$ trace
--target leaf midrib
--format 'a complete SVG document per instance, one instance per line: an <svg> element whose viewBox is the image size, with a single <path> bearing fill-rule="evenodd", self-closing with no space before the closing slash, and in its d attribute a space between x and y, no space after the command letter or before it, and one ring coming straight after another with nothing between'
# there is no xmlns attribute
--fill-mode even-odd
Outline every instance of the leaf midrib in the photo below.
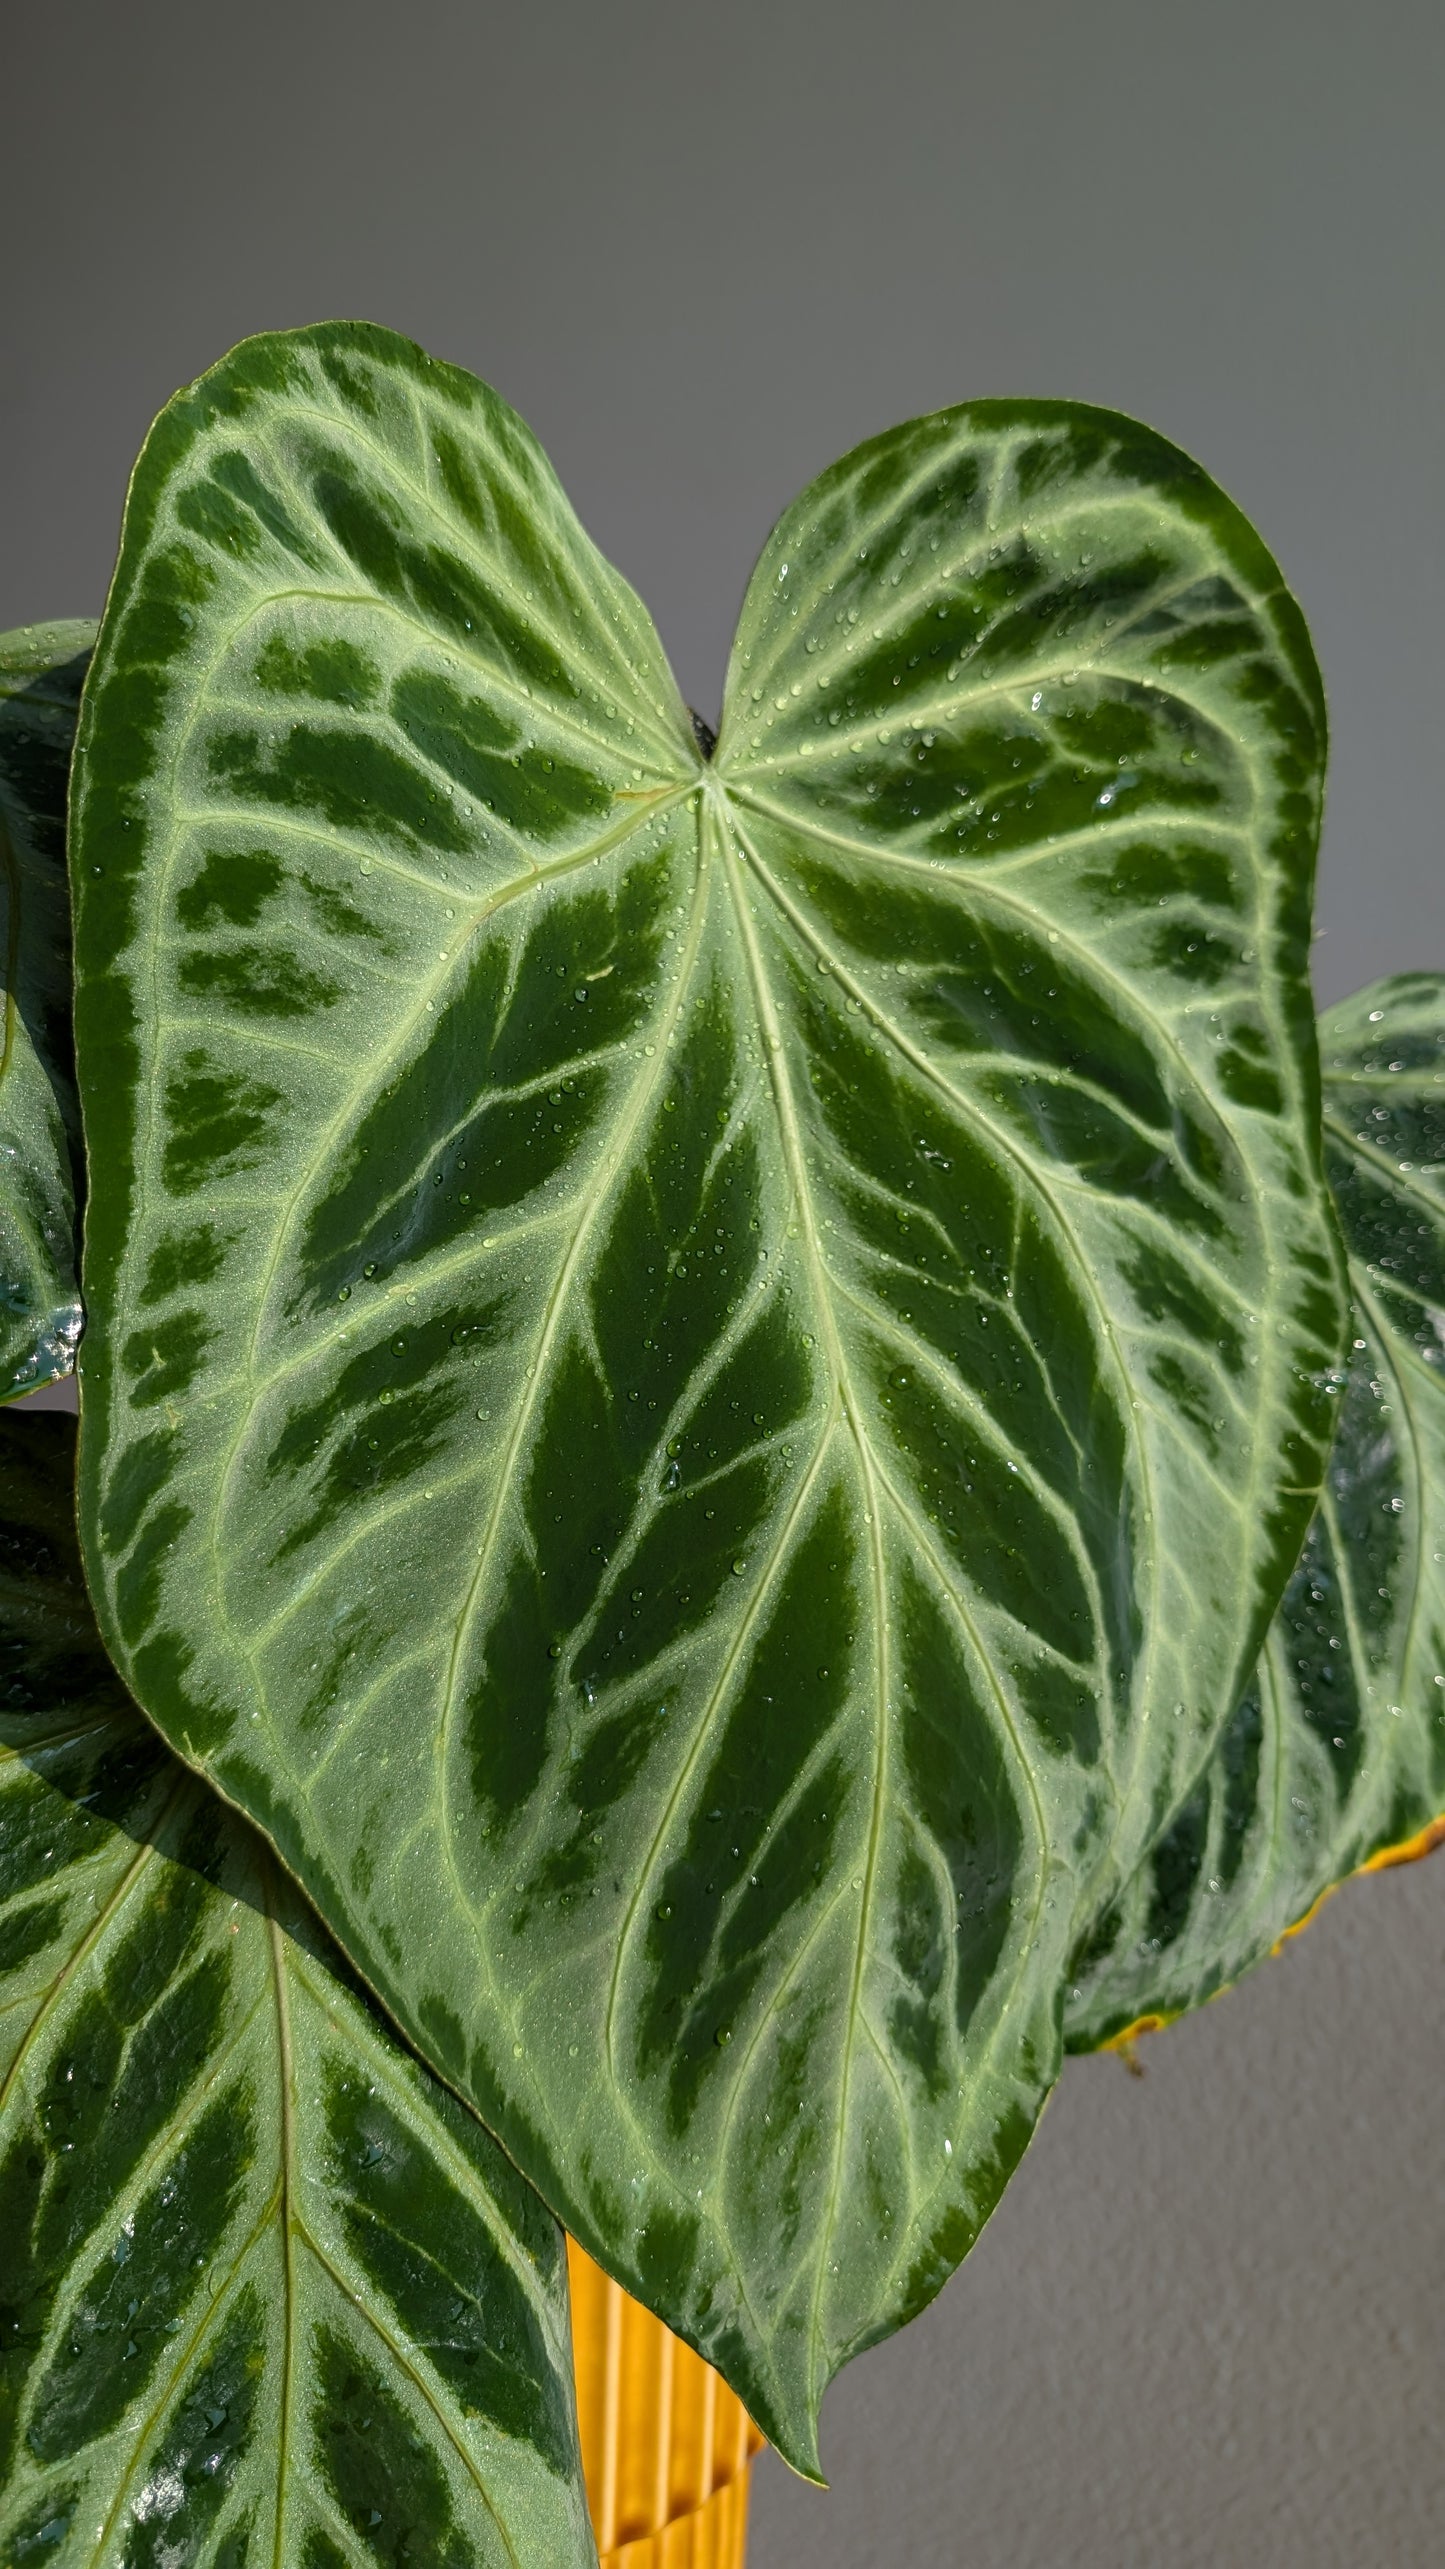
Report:
<svg viewBox="0 0 1445 2569"><path fill-rule="evenodd" d="M820 1323L830 1358L835 1400L848 1425L860 1468L869 1534L869 1566L874 1608L875 1752L867 1838L845 2025L834 2151L820 2236L826 2244L835 2230L848 2124L848 2105L864 1963L868 1947L888 1769L888 1689L890 1665L887 1580L881 1547L881 1514L872 1461L827 1284L781 1032L746 899L732 858L730 823L709 796L706 810L717 829L722 865L747 966L758 1027ZM817 2256L809 2326L810 2398L815 2410L828 2377L822 2346L822 2297L827 2258Z"/></svg>
<svg viewBox="0 0 1445 2569"><path fill-rule="evenodd" d="M265 1924L277 2041L277 2080L279 2109L277 2202L283 2269L282 2366L276 2506L273 2523L273 2569L287 2569L285 2550L285 2517L289 2491L298 2314L294 2256L295 2205L295 2077L283 1938L276 1910L276 1882L270 1864L263 1859L262 1884L266 1907Z"/></svg>

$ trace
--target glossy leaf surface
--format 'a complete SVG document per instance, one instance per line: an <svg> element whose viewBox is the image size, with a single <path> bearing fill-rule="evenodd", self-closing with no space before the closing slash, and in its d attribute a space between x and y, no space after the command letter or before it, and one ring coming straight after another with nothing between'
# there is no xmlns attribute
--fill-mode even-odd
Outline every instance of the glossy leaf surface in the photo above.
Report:
<svg viewBox="0 0 1445 2569"><path fill-rule="evenodd" d="M399 2048L251 1830L172 1757L124 1694L95 1633L74 1552L71 1424L53 1417L0 1422L0 2146L0 2559L105 2569L361 2569L406 2561L454 2569L557 2569L594 2560L576 2458L562 2240L550 2217L467 2110Z"/></svg>
<svg viewBox="0 0 1445 2569"><path fill-rule="evenodd" d="M1058 2060L1062 1968L1078 1927L1128 1874L1244 1682L1314 1501L1343 1319L1317 1157L1305 945L1324 733L1302 623L1260 543L1194 465L1125 420L1057 405L978 405L895 431L825 475L774 535L746 600L715 757L703 759L645 613L584 538L527 431L487 390L382 333L338 326L245 346L162 416L138 469L84 733L78 1037L97 1189L88 1241L83 1526L109 1636L147 1710L269 1830L358 1964L595 2256L718 2364L792 2461L814 2468L816 2404L837 2365L918 2307L963 2253L1022 2148Z"/></svg>
<svg viewBox="0 0 1445 2569"><path fill-rule="evenodd" d="M75 1250L75 1196L72 1153L79 1139L70 1025L70 929L66 863L66 807L70 757L80 692L96 630L91 623L64 622L0 634L0 956L4 979L4 1020L0 1043L0 1403L71 1372L81 1321Z"/></svg>
<svg viewBox="0 0 1445 2569"><path fill-rule="evenodd" d="M1082 2051L1143 2022L1164 2022L1230 1984L1306 1917L1326 1891L1363 1865L1431 1848L1445 1807L1445 977L1419 974L1383 982L1331 1010L1321 1021L1327 1165L1348 1248L1355 1323L1325 1491L1253 1682L1197 1788L1081 1958L1066 2018L1069 2046Z"/></svg>

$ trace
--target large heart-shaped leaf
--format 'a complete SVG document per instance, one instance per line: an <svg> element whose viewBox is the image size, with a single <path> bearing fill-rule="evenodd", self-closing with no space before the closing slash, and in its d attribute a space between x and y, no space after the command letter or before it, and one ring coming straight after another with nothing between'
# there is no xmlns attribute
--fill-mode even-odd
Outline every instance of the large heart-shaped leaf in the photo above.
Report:
<svg viewBox="0 0 1445 2569"><path fill-rule="evenodd" d="M99 2569L233 2569L260 2561L322 2569L424 2560L441 2569L552 2569L592 2561L572 2406L562 2239L547 2213L467 2110L400 2049L249 1828L171 1757L125 1696L96 1635L75 1558L70 1422L47 1418L0 1422L0 2085L0 2558Z"/></svg>
<svg viewBox="0 0 1445 2569"><path fill-rule="evenodd" d="M66 807L70 757L82 682L97 629L93 624L69 621L0 634L0 968L3 972L4 1022L0 1045L0 1403L71 1372L81 1321L74 1246L75 1201L72 1158L79 1132L70 1029L70 930L66 867Z"/></svg>
<svg viewBox="0 0 1445 2569"><path fill-rule="evenodd" d="M1065 1955L1185 1789L1251 1666L1317 1490L1344 1318L1321 1176L1305 954L1324 717L1302 622L1258 540L1194 465L1128 421L1066 405L978 405L907 426L849 457L788 513L748 592L715 757L695 740L645 612L585 540L528 432L487 389L381 332L338 326L247 344L163 414L139 464L81 737L78 1042L95 1186L87 1250L83 1528L109 1638L147 1709L271 1834L368 1977L595 2255L720 2366L792 2461L816 2468L816 2404L836 2367L936 2290L996 2198L1056 2069Z"/></svg>
<svg viewBox="0 0 1445 2569"><path fill-rule="evenodd" d="M1426 1850L1440 1838L1445 1804L1445 976L1416 974L1381 983L1334 1009L1322 1021L1326 1160L1349 1254L1355 1328L1327 1484L1256 1674L1196 1789L1081 1955L1065 2018L1069 2047L1084 2051L1140 2025L1164 2023L1236 1980L1352 1871Z"/></svg>

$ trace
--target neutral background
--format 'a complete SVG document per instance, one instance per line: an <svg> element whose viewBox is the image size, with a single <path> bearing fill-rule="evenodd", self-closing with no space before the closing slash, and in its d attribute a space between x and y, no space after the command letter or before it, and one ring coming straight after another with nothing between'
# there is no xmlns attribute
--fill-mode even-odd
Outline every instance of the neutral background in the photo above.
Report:
<svg viewBox="0 0 1445 2569"><path fill-rule="evenodd" d="M1067 393L1135 411L1196 452L1263 528L1311 618L1333 703L1335 750L1317 955L1321 997L1445 953L1438 799L1442 736L1442 134L1445 16L1437 0L733 0L405 0L76 1L5 13L0 65L5 240L0 405L0 626L100 608L130 459L161 401L246 332L343 313L386 321L490 378L539 430L592 532L649 600L692 702L715 711L735 604L770 521L807 478L857 439L911 414L976 393ZM843 2378L824 2418L830 2497L760 2465L751 2568L1172 2569L1310 2569L1438 2562L1445 2519L1445 1859L1344 1892L1307 1937L1230 1998L1145 2048L1142 2081L1109 2060L1071 2067L993 2227L930 2315Z"/></svg>

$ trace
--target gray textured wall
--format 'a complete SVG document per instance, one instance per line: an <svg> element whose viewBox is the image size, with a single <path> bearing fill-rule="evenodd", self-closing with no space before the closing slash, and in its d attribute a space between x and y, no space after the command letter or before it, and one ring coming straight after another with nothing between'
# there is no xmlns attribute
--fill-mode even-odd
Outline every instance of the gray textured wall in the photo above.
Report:
<svg viewBox="0 0 1445 2569"><path fill-rule="evenodd" d="M1442 125L1445 17L1436 0L1031 0L531 1L525 12L451 0L81 4L7 13L0 56L6 244L0 401L0 625L99 607L129 460L160 401L246 331L346 312L389 322L491 378L538 428L594 534L650 601L692 701L715 707L733 609L768 523L810 474L865 433L968 393L1064 392L1135 410L1196 451L1263 527L1311 616L1334 705L1335 769L1322 879L1321 996L1445 952L1436 784L1441 724ZM957 2563L972 2569L1204 2569L1435 2562L1445 2490L1440 2419L1445 1860L1345 1892L1281 1963L1146 2050L1142 2082L1108 2061L1071 2068L995 2224L932 2314L842 2380L824 2423L835 2493L823 2498L760 2466L754 2569Z"/></svg>

